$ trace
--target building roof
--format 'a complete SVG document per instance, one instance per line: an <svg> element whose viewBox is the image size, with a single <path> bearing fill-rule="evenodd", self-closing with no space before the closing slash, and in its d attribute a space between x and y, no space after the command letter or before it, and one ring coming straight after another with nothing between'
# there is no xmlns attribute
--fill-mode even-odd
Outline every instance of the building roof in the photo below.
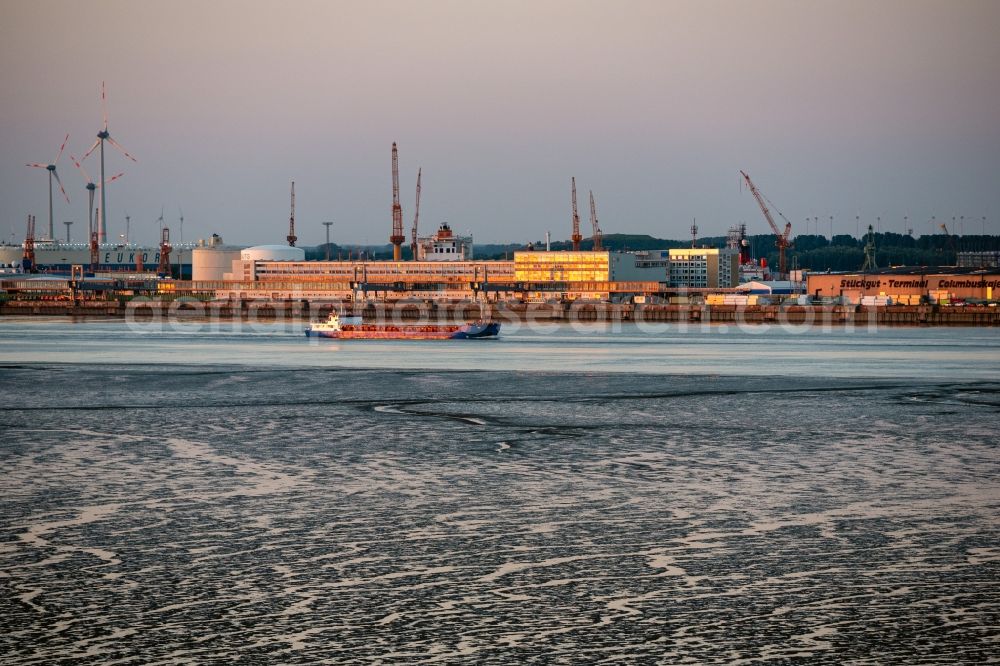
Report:
<svg viewBox="0 0 1000 666"><path fill-rule="evenodd" d="M897 266L864 271L838 271L834 272L808 271L806 274L821 275L936 275L974 274L981 273L991 274L996 272L996 269L977 267L958 267L954 266L940 267L916 266Z"/></svg>

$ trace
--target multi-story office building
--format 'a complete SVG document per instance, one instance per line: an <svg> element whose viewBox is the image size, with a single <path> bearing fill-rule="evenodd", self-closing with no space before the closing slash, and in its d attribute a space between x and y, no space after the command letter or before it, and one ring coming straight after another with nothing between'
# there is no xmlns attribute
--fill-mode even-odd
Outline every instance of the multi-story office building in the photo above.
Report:
<svg viewBox="0 0 1000 666"><path fill-rule="evenodd" d="M739 251L734 249L700 248L678 248L669 250L669 286L675 288L733 288L739 284Z"/></svg>

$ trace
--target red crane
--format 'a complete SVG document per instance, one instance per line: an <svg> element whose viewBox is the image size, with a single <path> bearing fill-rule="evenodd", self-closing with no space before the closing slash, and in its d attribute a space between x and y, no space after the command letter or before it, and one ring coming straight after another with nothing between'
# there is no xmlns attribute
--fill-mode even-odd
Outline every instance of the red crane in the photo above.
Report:
<svg viewBox="0 0 1000 666"><path fill-rule="evenodd" d="M27 218L27 223L22 262L22 268L25 272L36 273L35 262L34 236L35 234L35 217L29 214Z"/></svg>
<svg viewBox="0 0 1000 666"><path fill-rule="evenodd" d="M421 169L418 168L418 176L416 186L415 213L411 233L411 242L412 258L415 262L418 257L417 243L418 225L419 209L421 189Z"/></svg>
<svg viewBox="0 0 1000 666"><path fill-rule="evenodd" d="M787 276L786 267L786 259L785 255L786 251L791 245L789 238L791 230L791 223L778 211L777 211L786 222L786 224L783 232L779 230L765 202L765 198L758 190L745 171L739 171L747 183L761 210L772 230L776 238L775 245L777 247L779 256L779 263L778 278L783 279Z"/></svg>
<svg viewBox="0 0 1000 666"><path fill-rule="evenodd" d="M589 194L590 202L590 218L592 229L593 251L602 251L602 241L603 235L598 223L595 200L591 190Z"/></svg>
<svg viewBox="0 0 1000 666"><path fill-rule="evenodd" d="M91 232L89 248L90 249L91 269L92 272L97 272L99 265L99 233L96 229ZM141 252L138 257L141 261Z"/></svg>
<svg viewBox="0 0 1000 666"><path fill-rule="evenodd" d="M170 243L170 235L168 227L163 227L162 232L159 263L157 273L162 276L171 277L171 271L169 258L172 247ZM295 247L292 241L291 246Z"/></svg>
<svg viewBox="0 0 1000 666"><path fill-rule="evenodd" d="M580 222L578 213L576 187L575 182L575 177L572 177L571 181L572 185L572 225L573 225L571 238L573 251L579 251L582 238L580 230Z"/></svg>
<svg viewBox="0 0 1000 666"><path fill-rule="evenodd" d="M399 200L399 183L398 164L397 145L393 141L392 148L392 178L393 194L392 217L392 234L389 239L393 247L393 257L394 261L401 261L401 246L405 239L403 232L402 219L402 209Z"/></svg>

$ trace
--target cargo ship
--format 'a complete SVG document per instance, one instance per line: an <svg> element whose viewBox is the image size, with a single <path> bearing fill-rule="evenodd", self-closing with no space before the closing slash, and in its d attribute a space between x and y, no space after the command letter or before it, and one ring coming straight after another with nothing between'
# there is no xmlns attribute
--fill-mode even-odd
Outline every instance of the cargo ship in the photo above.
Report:
<svg viewBox="0 0 1000 666"><path fill-rule="evenodd" d="M87 271L91 271L92 261L90 245L82 243L69 243L55 240L42 239L34 241L35 264L31 271L46 274L68 274L73 265L83 265ZM136 271L138 265L142 265L146 271L155 270L160 260L160 248L156 246L143 246L132 244L109 244L98 245L96 270L100 272L123 272ZM173 245L170 255L171 272L179 279L191 279L192 251L195 245L189 243ZM0 243L0 273L25 272L23 263L24 244Z"/></svg>
<svg viewBox="0 0 1000 666"><path fill-rule="evenodd" d="M364 323L362 317L346 317L342 318L334 311L325 322L311 324L305 330L305 336L344 339L387 339L396 340L403 339L420 340L443 339L471 339L497 337L500 327L500 322L475 321L462 324L410 324Z"/></svg>

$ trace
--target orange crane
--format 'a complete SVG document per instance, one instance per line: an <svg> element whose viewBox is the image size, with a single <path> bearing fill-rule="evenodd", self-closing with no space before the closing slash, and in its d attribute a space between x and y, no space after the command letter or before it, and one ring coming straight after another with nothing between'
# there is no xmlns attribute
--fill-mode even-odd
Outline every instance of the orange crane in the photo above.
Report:
<svg viewBox="0 0 1000 666"><path fill-rule="evenodd" d="M602 251L602 243L603 235L598 223L595 200L592 191L589 192L590 206L590 218L592 229L593 251Z"/></svg>
<svg viewBox="0 0 1000 666"><path fill-rule="evenodd" d="M582 238L580 230L580 222L578 213L576 187L575 182L575 176L571 178L572 187L572 234L571 238L573 251L579 251Z"/></svg>
<svg viewBox="0 0 1000 666"><path fill-rule="evenodd" d="M760 193L745 171L739 171L747 183L763 214L776 238L775 245L777 247L779 256L779 265L778 278L783 279L787 277L786 266L786 259L785 255L786 251L791 245L789 238L791 230L791 223L775 208L778 213L787 222L783 232L779 230L765 202L766 198Z"/></svg>
<svg viewBox="0 0 1000 666"><path fill-rule="evenodd" d="M401 246L405 239L403 232L402 219L402 209L399 200L399 183L398 164L397 145L393 141L392 148L392 180L393 194L392 217L392 234L389 239L393 247L393 257L394 261L401 261Z"/></svg>
<svg viewBox="0 0 1000 666"><path fill-rule="evenodd" d="M411 233L411 242L412 260L416 261L418 258L418 241L417 243L419 209L421 189L421 169L418 167L418 176L416 186L415 213Z"/></svg>

